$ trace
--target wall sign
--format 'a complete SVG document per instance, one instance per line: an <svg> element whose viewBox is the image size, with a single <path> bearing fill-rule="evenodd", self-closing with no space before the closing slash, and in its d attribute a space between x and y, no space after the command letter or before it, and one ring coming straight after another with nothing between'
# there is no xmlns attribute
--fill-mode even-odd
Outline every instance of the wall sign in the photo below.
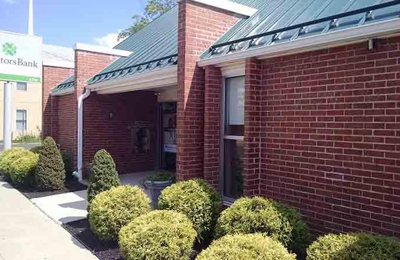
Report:
<svg viewBox="0 0 400 260"><path fill-rule="evenodd" d="M0 80L8 81L29 82L42 82L42 38L0 31Z"/></svg>

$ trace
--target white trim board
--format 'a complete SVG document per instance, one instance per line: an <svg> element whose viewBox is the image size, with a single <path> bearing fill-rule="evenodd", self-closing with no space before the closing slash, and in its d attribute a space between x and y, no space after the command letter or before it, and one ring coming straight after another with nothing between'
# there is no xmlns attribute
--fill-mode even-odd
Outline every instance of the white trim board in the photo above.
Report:
<svg viewBox="0 0 400 260"><path fill-rule="evenodd" d="M169 67L160 69L156 69L152 71L137 74L119 79L96 83L87 86L86 88L92 91L97 91L98 94L110 94L127 92L141 90L159 89L160 88L175 86L177 85L177 66L172 66L174 67Z"/></svg>
<svg viewBox="0 0 400 260"><path fill-rule="evenodd" d="M123 57L127 57L131 55L133 53L132 52L116 49L109 48L100 46L91 45L80 43L76 43L74 47L74 50L79 50L91 52L96 53L105 54Z"/></svg>
<svg viewBox="0 0 400 260"><path fill-rule="evenodd" d="M240 4L227 0L191 0L194 2L200 3L206 5L214 7L234 13L249 17L255 14L258 10L254 8L244 5Z"/></svg>
<svg viewBox="0 0 400 260"><path fill-rule="evenodd" d="M47 60L43 60L43 66L56 67L63 68L67 68L74 69L74 62L63 61Z"/></svg>
<svg viewBox="0 0 400 260"><path fill-rule="evenodd" d="M274 57L315 50L328 48L341 45L354 43L364 41L373 38L391 35L395 33L400 33L400 18L387 21L381 22L329 33L312 36L303 38L288 42L281 43L260 47L254 47L248 50L207 59L198 61L198 65L201 67L212 65L220 65L227 63L237 62L247 58L256 57L260 59L264 59Z"/></svg>

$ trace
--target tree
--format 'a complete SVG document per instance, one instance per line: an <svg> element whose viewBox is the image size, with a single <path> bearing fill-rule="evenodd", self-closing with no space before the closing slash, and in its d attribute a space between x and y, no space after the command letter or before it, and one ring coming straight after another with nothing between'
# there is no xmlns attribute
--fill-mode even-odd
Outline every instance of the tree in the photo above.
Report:
<svg viewBox="0 0 400 260"><path fill-rule="evenodd" d="M96 195L102 192L118 186L121 184L119 178L114 161L110 154L106 150L102 149L95 154L92 165L89 183L88 192L88 202L89 206Z"/></svg>
<svg viewBox="0 0 400 260"><path fill-rule="evenodd" d="M176 5L177 1L175 0L149 0L145 8L145 11L143 15L136 14L131 18L134 20L133 25L119 33L118 40L123 39L130 36L134 34L145 27L149 23L163 14L169 10Z"/></svg>
<svg viewBox="0 0 400 260"><path fill-rule="evenodd" d="M43 142L43 147L40 151L39 156L39 160L35 170L35 180L38 187L43 190L58 190L64 187L65 177L66 179L64 165L61 154L53 138L47 137Z"/></svg>

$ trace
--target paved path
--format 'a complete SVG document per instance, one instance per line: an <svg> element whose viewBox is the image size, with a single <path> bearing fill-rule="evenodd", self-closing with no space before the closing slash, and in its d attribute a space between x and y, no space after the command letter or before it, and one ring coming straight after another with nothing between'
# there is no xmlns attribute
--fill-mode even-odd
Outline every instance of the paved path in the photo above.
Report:
<svg viewBox="0 0 400 260"><path fill-rule="evenodd" d="M87 190L72 192L68 193L48 196L31 200L39 209L56 222L65 224L66 223L86 218L87 214L87 199L86 201ZM120 176L121 184L124 185L130 185L134 186L137 185L143 189L142 183L147 176L155 173L151 172L144 172L142 173L138 173L122 175ZM145 189L144 190L149 196L149 191Z"/></svg>
<svg viewBox="0 0 400 260"><path fill-rule="evenodd" d="M11 187L6 183L0 181L0 259L5 260L98 260L92 253L85 248L58 224L49 218L19 192Z"/></svg>

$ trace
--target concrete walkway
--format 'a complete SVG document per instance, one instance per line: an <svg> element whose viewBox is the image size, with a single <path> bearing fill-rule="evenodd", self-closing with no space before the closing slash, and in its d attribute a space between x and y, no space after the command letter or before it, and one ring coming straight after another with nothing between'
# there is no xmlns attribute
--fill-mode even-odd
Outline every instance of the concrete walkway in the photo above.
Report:
<svg viewBox="0 0 400 260"><path fill-rule="evenodd" d="M95 256L75 239L65 230L59 225L48 217L19 192L11 187L6 183L0 181L0 260L98 260Z"/></svg>
<svg viewBox="0 0 400 260"><path fill-rule="evenodd" d="M73 192L68 193L48 196L31 200L36 206L48 216L52 219L60 224L63 224L82 219L86 218L87 214L87 199L86 201L87 191L85 190L81 191ZM149 191L145 189L142 184L146 177L147 176L154 174L154 172L143 172L141 173L136 173L130 174L120 175L121 185L125 185L140 186L149 196Z"/></svg>

